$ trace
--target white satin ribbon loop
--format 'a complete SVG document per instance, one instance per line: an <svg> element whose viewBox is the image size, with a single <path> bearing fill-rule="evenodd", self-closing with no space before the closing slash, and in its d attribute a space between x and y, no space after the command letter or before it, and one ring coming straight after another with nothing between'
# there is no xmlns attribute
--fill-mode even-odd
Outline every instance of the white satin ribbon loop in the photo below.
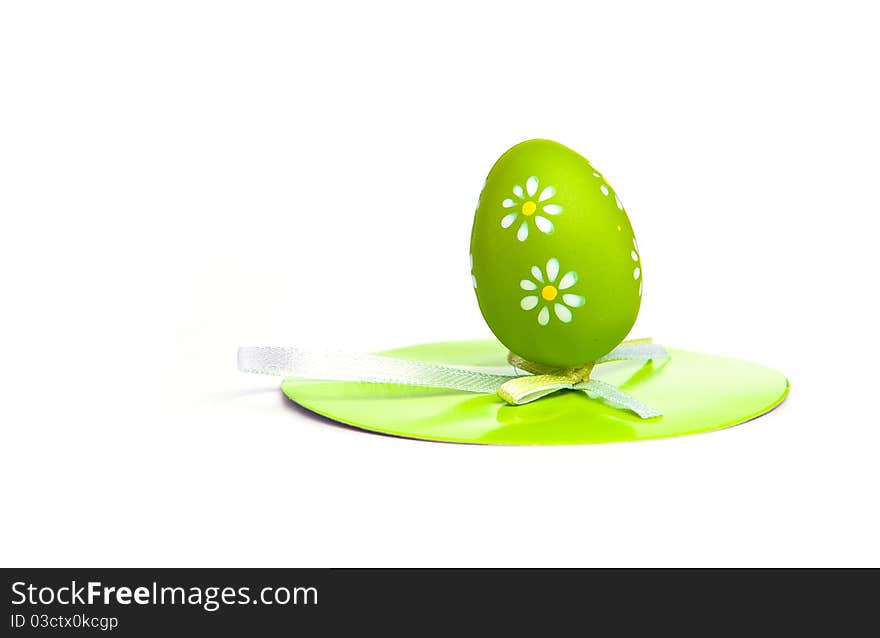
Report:
<svg viewBox="0 0 880 638"><path fill-rule="evenodd" d="M498 367L485 368L437 364L378 355L360 354L281 347L241 347L238 352L238 369L245 372L305 379L395 384L451 389L477 393L496 393L514 406L528 403L563 389L579 390L595 398L599 398L616 407L632 411L643 419L661 416L659 411L640 402L618 388L578 372L589 368L567 370L567 378L551 375L532 374L523 375L511 365L509 374L503 374ZM669 358L668 352L661 346L642 341L621 344L594 364L625 360L642 361ZM501 387L515 379L520 380L507 386L524 386L522 393L512 396ZM519 361L536 372L543 368L512 355L514 361ZM534 383L523 383L525 376Z"/></svg>

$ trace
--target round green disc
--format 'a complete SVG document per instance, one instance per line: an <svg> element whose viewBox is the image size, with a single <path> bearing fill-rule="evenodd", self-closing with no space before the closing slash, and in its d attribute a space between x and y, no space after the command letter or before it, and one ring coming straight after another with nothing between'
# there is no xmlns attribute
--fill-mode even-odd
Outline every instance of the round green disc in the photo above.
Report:
<svg viewBox="0 0 880 638"><path fill-rule="evenodd" d="M509 406L496 395L397 385L348 382L325 382L285 379L281 389L291 400L309 410L342 423L386 434L427 440L468 443L553 445L616 442L667 437L711 431L746 422L770 411L785 399L790 385L784 375L754 363L669 348L670 360L655 363L617 362L597 365L592 377L616 385L639 400L662 411L664 416L644 421L628 411L616 409L576 391L563 391L522 406ZM506 349L496 341L484 340L415 345L382 353L392 356L429 362L475 366L506 366Z"/></svg>

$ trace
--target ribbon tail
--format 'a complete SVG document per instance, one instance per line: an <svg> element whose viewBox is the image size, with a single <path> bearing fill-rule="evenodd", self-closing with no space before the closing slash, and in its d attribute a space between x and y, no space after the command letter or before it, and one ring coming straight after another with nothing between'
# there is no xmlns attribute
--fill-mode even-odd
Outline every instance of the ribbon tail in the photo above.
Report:
<svg viewBox="0 0 880 638"><path fill-rule="evenodd" d="M498 388L497 394L510 405L522 405L539 399L562 389L571 389L573 385L565 379L555 375L529 375L515 378L507 381Z"/></svg>
<svg viewBox="0 0 880 638"><path fill-rule="evenodd" d="M663 359L667 359L671 357L663 346L644 341L625 342L615 348L610 352L596 361L597 364L622 360L645 361Z"/></svg>
<svg viewBox="0 0 880 638"><path fill-rule="evenodd" d="M662 416L661 412L639 401L625 392L614 386L598 380L592 379L584 383L574 386L574 388L603 399L608 402L617 407L629 410L633 412L643 419L647 419Z"/></svg>
<svg viewBox="0 0 880 638"><path fill-rule="evenodd" d="M370 383L395 384L451 389L479 393L494 393L504 382L518 377L481 371L476 369L429 363L383 356L276 347L243 347L238 350L238 369L242 371L284 377L294 377L317 380L366 382Z"/></svg>

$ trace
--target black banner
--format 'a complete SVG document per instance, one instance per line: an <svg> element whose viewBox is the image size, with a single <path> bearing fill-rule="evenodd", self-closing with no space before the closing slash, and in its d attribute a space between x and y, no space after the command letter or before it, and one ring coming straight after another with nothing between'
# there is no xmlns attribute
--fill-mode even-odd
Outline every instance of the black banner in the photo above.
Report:
<svg viewBox="0 0 880 638"><path fill-rule="evenodd" d="M401 628L411 635L441 630L467 634L479 629L493 634L503 627L532 628L540 635L553 635L577 629L578 633L614 634L648 630L703 629L706 636L721 630L777 630L789 633L794 625L806 623L814 630L824 624L838 636L846 626L866 631L877 622L859 620L872 612L876 588L856 586L862 579L850 572L772 572L696 570L415 570L203 569L5 569L6 635L99 635L144 636L224 633L235 635L345 635L355 629L372 633ZM845 606L835 614L835 597ZM703 625L710 617L712 626Z"/></svg>

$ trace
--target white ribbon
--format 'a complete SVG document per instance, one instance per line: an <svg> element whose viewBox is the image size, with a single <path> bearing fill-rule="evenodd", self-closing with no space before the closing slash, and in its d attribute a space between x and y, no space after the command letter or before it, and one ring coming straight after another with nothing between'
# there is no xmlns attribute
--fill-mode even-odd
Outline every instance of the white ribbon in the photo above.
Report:
<svg viewBox="0 0 880 638"><path fill-rule="evenodd" d="M415 361L380 355L357 354L286 347L243 347L238 350L238 369L244 372L318 380L363 382L443 388L478 393L497 393L502 384L525 375L498 372L504 368L456 366ZM577 384L556 383L526 396L516 398L515 405L529 402L561 389L570 389L583 391L592 397L598 397L619 408L630 410L642 418L660 417L659 411L640 402L615 386L592 378ZM596 364L621 360L644 361L668 358L668 354L662 346L641 342L622 344L598 360Z"/></svg>

